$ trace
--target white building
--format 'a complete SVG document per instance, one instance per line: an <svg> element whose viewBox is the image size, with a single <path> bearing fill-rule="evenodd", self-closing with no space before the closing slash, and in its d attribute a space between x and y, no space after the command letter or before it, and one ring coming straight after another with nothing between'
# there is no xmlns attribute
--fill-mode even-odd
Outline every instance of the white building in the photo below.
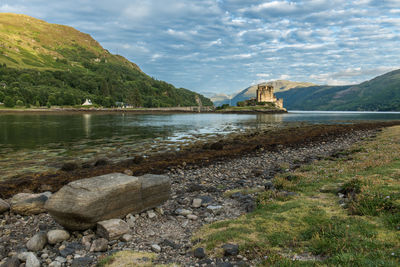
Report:
<svg viewBox="0 0 400 267"><path fill-rule="evenodd" d="M89 106L93 105L91 100L90 99L86 99L86 101L81 105L84 106Z"/></svg>

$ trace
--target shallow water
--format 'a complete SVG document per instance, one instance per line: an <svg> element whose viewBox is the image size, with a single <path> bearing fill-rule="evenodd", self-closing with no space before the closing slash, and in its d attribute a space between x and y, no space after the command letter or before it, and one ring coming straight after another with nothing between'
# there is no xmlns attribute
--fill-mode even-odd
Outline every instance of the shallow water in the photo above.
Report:
<svg viewBox="0 0 400 267"><path fill-rule="evenodd" d="M138 155L144 156L154 153L179 150L184 146L199 140L203 141L232 133L258 129L268 129L274 127L280 127L292 122L319 123L351 123L357 121L384 120L400 120L400 113L346 112L291 112L287 114L259 114L255 115L241 114L161 114L153 115L145 114L99 114L95 113L81 114L0 114L0 179L5 179L22 173L51 171L59 168L63 162L71 160L83 162L105 157L113 161L118 161Z"/></svg>

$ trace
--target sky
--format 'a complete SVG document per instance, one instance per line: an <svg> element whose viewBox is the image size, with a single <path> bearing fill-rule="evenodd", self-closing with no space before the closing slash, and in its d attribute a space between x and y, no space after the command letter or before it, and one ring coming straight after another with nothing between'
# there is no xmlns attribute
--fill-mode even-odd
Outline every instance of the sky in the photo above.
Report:
<svg viewBox="0 0 400 267"><path fill-rule="evenodd" d="M258 82L280 79L335 85L359 83L400 67L400 0L300 0L294 1L278 0L272 1L256 0L88 0L0 0L0 12L10 12L29 15L53 23L68 25L89 34L112 53L122 55L138 65L144 72L157 79L169 82L178 87L182 87L199 92L231 94Z"/></svg>

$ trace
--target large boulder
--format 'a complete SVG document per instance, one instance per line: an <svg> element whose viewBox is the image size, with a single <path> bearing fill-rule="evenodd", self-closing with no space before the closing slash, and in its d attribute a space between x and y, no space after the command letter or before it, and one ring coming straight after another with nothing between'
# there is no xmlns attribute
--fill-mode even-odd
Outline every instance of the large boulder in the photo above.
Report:
<svg viewBox="0 0 400 267"><path fill-rule="evenodd" d="M53 218L61 225L67 229L74 230L84 230L94 226L97 222L117 218L121 218L130 213L138 213L148 209L153 208L161 204L169 198L170 192L170 180L168 176L150 174L136 177L118 173L114 173L101 176L75 181L70 183L62 188L47 201L45 207Z"/></svg>
<svg viewBox="0 0 400 267"><path fill-rule="evenodd" d="M14 195L11 200L11 211L17 214L26 215L33 215L42 213L46 211L44 207L45 203L51 195L51 192L47 192L39 194L21 193Z"/></svg>

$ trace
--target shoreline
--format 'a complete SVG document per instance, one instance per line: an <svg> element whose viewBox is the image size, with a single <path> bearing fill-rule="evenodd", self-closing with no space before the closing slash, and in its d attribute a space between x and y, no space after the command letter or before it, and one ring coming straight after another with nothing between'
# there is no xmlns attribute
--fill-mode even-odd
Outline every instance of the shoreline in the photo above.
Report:
<svg viewBox="0 0 400 267"><path fill-rule="evenodd" d="M229 114L283 114L289 112L286 110L271 110L267 109L265 110L261 109L257 110L248 109L238 110L217 110L212 107L205 106L203 107L183 107L161 108L0 108L0 114L4 113L5 114L69 114L92 113L124 113L147 114L166 114L183 113L196 114L200 113Z"/></svg>
<svg viewBox="0 0 400 267"><path fill-rule="evenodd" d="M175 167L189 165L194 168L208 165L218 161L224 161L239 157L256 153L260 149L273 152L289 147L295 147L313 142L328 141L337 137L356 130L366 130L382 128L400 124L400 122L375 122L350 124L326 125L322 124L318 125L295 126L278 129L248 133L237 136L230 136L226 139L221 138L209 143L196 143L192 146L184 150L177 152L167 152L153 155L147 158L137 157L115 163L97 164L86 166L81 166L77 165L68 171L64 171L60 170L55 172L27 174L12 177L6 180L0 181L0 198L7 198L25 190L35 192L49 191L54 192L69 182L77 180L115 172L122 172L129 170L134 175L140 175L148 173L161 174Z"/></svg>
<svg viewBox="0 0 400 267"><path fill-rule="evenodd" d="M109 241L107 250L102 252L91 252L82 245L84 240L93 240L97 238L93 230L82 232L72 232L69 239L55 246L47 245L43 251L37 252L37 257L44 263L49 264L55 261L62 261L68 266L77 266L73 263L84 262L86 266L95 266L100 262L132 262L131 257L145 253L154 257L143 262L139 260L138 264L178 264L184 266L190 266L206 264L217 264L228 261L238 265L245 263L252 265L259 263L258 259L246 258L246 254L239 257L228 257L207 255L201 259L194 256L193 251L197 247L196 234L202 226L215 222L237 218L254 210L258 193L270 189L272 179L277 174L297 169L313 161L336 155L341 156L340 152L348 149L356 143L374 138L381 128L391 126L389 123L372 123L354 125L293 127L269 134L265 133L253 136L245 136L250 140L242 146L229 143L223 144L224 148L236 154L223 153L224 149L215 151L216 155L206 158L193 158L193 162L184 157L173 165L166 164L142 170L147 173L151 170L160 171L169 176L172 182L171 198L159 208L135 215L129 215L123 220L130 221L132 240L125 242L117 242ZM39 230L61 229L47 213L29 216L20 216L10 213L5 217L0 240L0 245L5 247L5 256L19 255L27 240ZM193 207L192 202L196 198L201 198L207 206ZM108 256L119 251L125 251L130 257L124 258L124 254L118 254L111 259ZM188 210L188 215L177 214L179 209ZM160 251L154 253L153 244L160 246ZM218 211L209 211L208 206L218 207ZM147 161L140 164L147 166Z"/></svg>

